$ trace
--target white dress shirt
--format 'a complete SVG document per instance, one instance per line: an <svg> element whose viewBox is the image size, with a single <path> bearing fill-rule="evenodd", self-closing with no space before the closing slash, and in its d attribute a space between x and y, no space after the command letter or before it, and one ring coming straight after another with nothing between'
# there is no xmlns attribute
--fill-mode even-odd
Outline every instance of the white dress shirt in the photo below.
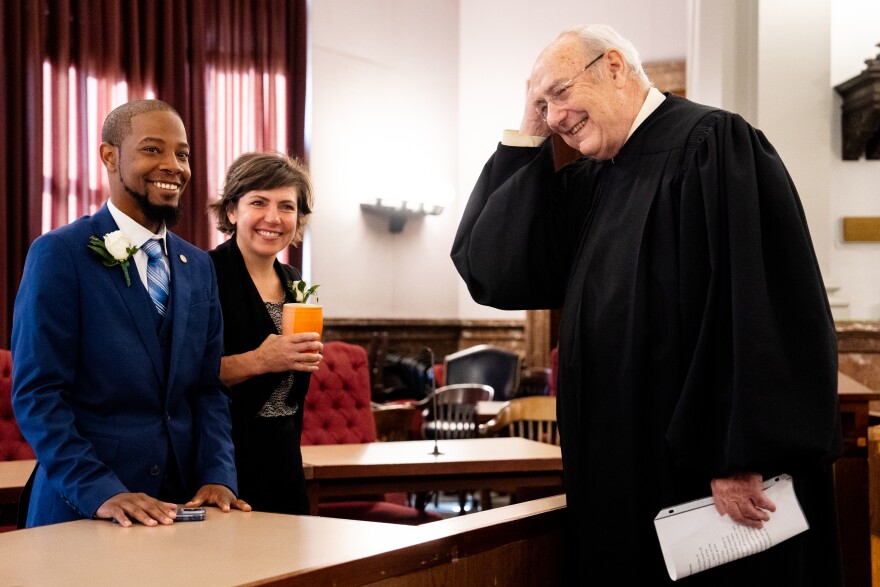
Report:
<svg viewBox="0 0 880 587"><path fill-rule="evenodd" d="M159 233L155 234L134 220L116 207L109 199L107 203L110 212L120 230L138 250L133 257L142 282L147 288L147 270L148 256L142 249L142 245L151 239L159 239L167 262L168 253L165 239L167 231L164 222Z"/></svg>

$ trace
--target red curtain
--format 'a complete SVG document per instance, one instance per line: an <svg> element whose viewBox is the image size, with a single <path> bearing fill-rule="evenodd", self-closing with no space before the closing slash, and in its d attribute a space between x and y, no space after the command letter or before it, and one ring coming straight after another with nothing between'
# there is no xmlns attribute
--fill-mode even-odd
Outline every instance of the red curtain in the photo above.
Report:
<svg viewBox="0 0 880 587"><path fill-rule="evenodd" d="M42 233L95 211L107 198L105 174L97 156L102 120L114 106L131 99L153 96L169 103L181 113L192 149L192 178L183 200L184 214L174 231L205 250L219 242L205 207L216 198L225 169L235 156L246 150L274 149L305 158L304 122L306 86L307 0L17 0L0 0L4 66L0 76L0 106L6 117L0 148L0 206L4 212L0 249L3 268L0 277L0 347L8 349L13 305L29 244ZM223 96L218 96L217 80L223 80ZM302 262L294 249L291 263Z"/></svg>

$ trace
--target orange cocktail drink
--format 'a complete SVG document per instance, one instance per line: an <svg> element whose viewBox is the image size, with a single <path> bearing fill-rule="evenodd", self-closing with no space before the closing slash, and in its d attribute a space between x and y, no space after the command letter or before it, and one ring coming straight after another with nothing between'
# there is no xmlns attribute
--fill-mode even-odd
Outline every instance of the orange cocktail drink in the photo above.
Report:
<svg viewBox="0 0 880 587"><path fill-rule="evenodd" d="M316 304L294 303L286 303L283 308L282 323L282 334L285 335L306 332L316 332L321 336L323 328L323 309L322 305Z"/></svg>

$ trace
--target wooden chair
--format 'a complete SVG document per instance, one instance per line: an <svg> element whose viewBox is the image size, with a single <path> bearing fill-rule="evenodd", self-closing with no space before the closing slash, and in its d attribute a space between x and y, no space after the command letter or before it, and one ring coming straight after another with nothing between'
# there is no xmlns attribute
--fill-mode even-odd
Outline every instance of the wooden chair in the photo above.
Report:
<svg viewBox="0 0 880 587"><path fill-rule="evenodd" d="M475 438L479 436L479 426L477 408L479 402L492 400L495 391L489 386L475 383L447 385L437 389L424 400L418 403L423 407L422 438L431 440L442 439Z"/></svg>
<svg viewBox="0 0 880 587"><path fill-rule="evenodd" d="M502 406L496 417L481 427L480 431L482 436L516 436L559 446L560 442L556 411L556 396L531 396L510 400ZM542 489L530 490L521 489L510 497L510 502L515 503L549 496L548 492ZM482 502L491 499L491 493L484 490L481 494Z"/></svg>
<svg viewBox="0 0 880 587"><path fill-rule="evenodd" d="M484 435L491 436L505 435L521 437L560 446L560 440L556 412L556 397L548 396L531 396L510 400L502 407L495 418L486 423L481 431Z"/></svg>
<svg viewBox="0 0 880 587"><path fill-rule="evenodd" d="M495 392L490 386L473 383L448 385L438 388L417 404L423 408L421 429L422 439L436 440L475 438L479 437L479 426L477 404L482 401L491 401ZM418 493L413 496L416 509L423 509L432 496L428 493ZM459 492L459 513L464 513L471 491ZM436 506L440 494L434 491L433 498Z"/></svg>

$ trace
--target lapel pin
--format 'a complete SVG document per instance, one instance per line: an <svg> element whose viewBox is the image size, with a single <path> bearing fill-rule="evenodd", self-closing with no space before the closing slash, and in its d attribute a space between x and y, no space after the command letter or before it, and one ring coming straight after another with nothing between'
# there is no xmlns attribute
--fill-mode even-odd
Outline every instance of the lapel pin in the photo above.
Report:
<svg viewBox="0 0 880 587"><path fill-rule="evenodd" d="M182 254L179 255L180 260L184 263L187 263L187 258Z"/></svg>

